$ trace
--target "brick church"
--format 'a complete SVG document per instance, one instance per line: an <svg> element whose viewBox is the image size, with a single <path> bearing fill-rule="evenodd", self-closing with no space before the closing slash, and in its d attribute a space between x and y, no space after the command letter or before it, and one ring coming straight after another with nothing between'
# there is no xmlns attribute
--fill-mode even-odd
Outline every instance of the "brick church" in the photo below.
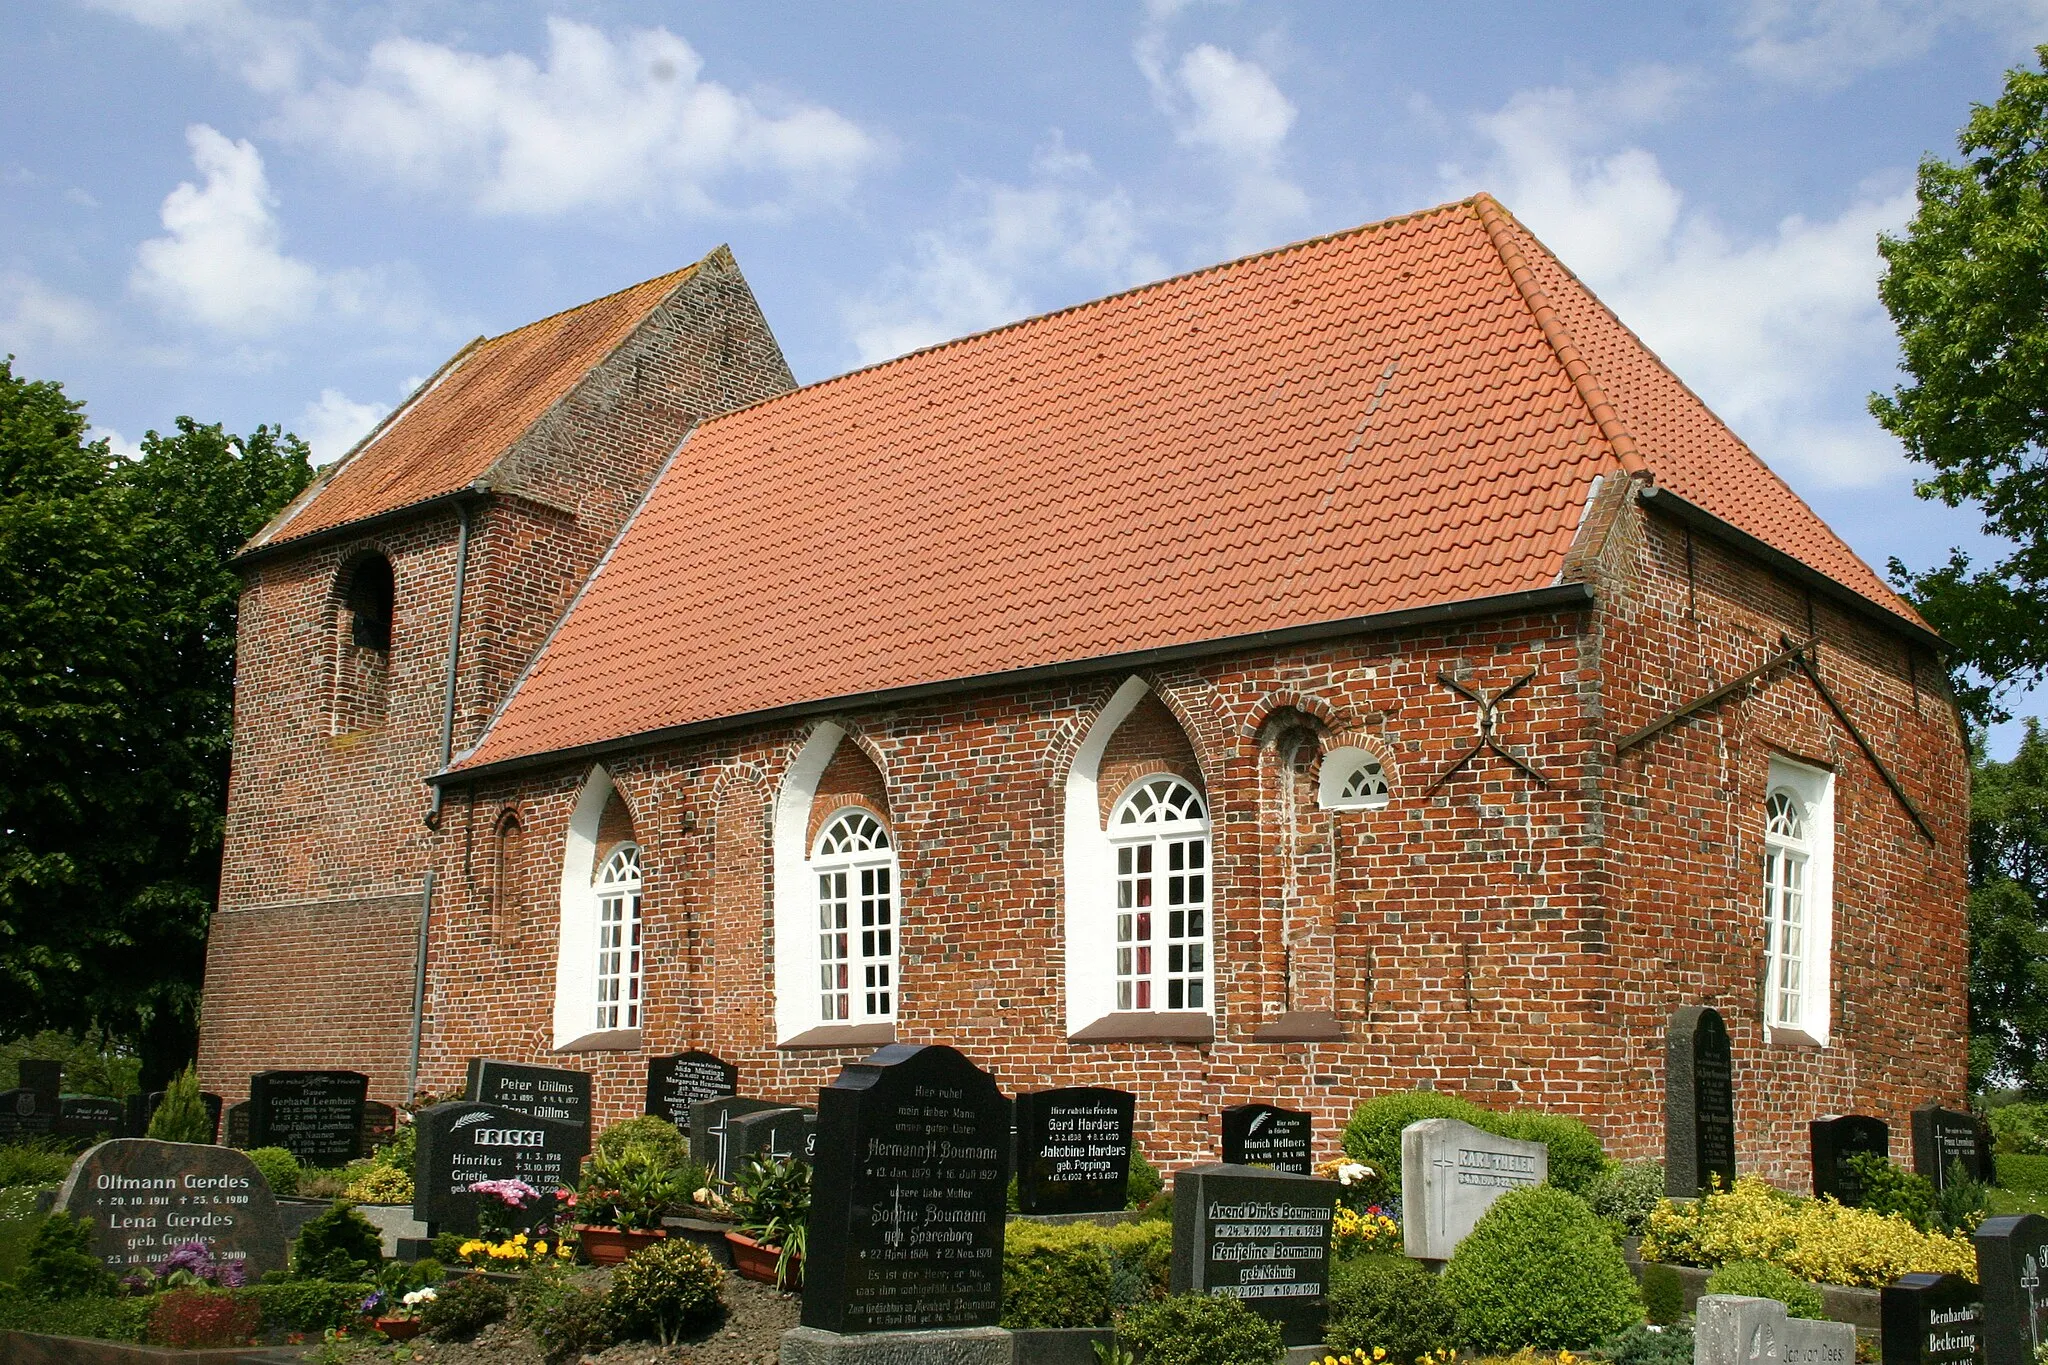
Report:
<svg viewBox="0 0 2048 1365"><path fill-rule="evenodd" d="M201 1078L233 1101L264 1068L352 1066L378 1098L456 1091L474 1054L586 1068L605 1118L640 1112L646 1058L700 1046L738 1063L743 1093L805 1102L847 1062L888 1040L954 1043L1016 1090L1092 1082L1137 1090L1141 1143L1161 1163L1207 1158L1223 1105L1269 1099L1314 1111L1323 1148L1358 1099L1415 1085L1584 1115L1622 1157L1661 1151L1664 1024L1680 1004L1717 1005L1734 1036L1740 1163L1791 1179L1813 1115L1856 1110L1889 1118L1965 1091L1966 747L1928 626L1515 218L1485 196L1230 262L799 388L730 252L464 348L246 547L226 865L208 951Z"/></svg>

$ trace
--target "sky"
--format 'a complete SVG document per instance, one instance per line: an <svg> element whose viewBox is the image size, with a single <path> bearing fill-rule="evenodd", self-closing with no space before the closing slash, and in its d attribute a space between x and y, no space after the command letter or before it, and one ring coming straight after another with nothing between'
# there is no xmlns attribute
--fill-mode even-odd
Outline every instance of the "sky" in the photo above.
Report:
<svg viewBox="0 0 2048 1365"><path fill-rule="evenodd" d="M238 430L281 423L331 461L460 346L695 260L722 242L733 248L801 382L1216 261L1489 190L1522 219L1870 561L1923 567L1976 540L1976 516L1913 496L1914 465L1866 413L1867 395L1900 382L1894 336L1876 295L1877 236L1909 221L1916 163L1953 152L1958 127L2048 35L2048 0L1670 0L1661 4L1204 0L1059 3L629 3L413 0L270 4L257 0L36 0L0 10L0 348L30 377L59 379L121 451L183 414Z"/></svg>

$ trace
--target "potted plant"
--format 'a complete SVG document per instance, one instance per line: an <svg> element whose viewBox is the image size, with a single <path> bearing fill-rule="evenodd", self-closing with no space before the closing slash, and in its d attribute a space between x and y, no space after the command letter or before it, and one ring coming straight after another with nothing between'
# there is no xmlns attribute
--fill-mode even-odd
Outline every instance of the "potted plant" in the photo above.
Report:
<svg viewBox="0 0 2048 1365"><path fill-rule="evenodd" d="M802 1259L806 1244L811 1193L811 1167L796 1159L750 1160L734 1180L729 1202L737 1218L737 1229L726 1233L735 1269L744 1277L788 1289L800 1285Z"/></svg>
<svg viewBox="0 0 2048 1365"><path fill-rule="evenodd" d="M665 1214L687 1202L683 1179L652 1148L631 1143L616 1156L592 1155L585 1167L582 1184L574 1197L579 1241L588 1260L594 1265L615 1265L667 1235L660 1223Z"/></svg>
<svg viewBox="0 0 2048 1365"><path fill-rule="evenodd" d="M391 1310L373 1318L374 1326L389 1339L395 1342L408 1340L421 1331L420 1312L438 1296L434 1287L423 1287L403 1294L396 1306L385 1305Z"/></svg>

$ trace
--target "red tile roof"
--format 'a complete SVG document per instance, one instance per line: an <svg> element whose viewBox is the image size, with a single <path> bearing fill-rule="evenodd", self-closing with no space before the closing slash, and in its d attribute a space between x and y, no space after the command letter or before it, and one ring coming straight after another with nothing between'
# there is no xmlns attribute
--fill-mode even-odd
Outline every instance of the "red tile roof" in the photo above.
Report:
<svg viewBox="0 0 2048 1365"><path fill-rule="evenodd" d="M559 399L626 339L649 313L698 268L694 264L464 348L395 414L360 443L249 543L248 550L287 542L457 491L481 476Z"/></svg>
<svg viewBox="0 0 2048 1365"><path fill-rule="evenodd" d="M1646 467L1678 493L1911 620L1910 610L1520 226L1484 197L1268 252L910 355L741 409L697 429L463 768L779 707L1517 592L1555 584L1596 474Z"/></svg>

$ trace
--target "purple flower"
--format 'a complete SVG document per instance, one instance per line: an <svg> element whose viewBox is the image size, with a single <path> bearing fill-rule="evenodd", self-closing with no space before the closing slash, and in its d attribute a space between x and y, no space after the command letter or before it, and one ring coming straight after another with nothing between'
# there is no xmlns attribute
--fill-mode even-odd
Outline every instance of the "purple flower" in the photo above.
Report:
<svg viewBox="0 0 2048 1365"><path fill-rule="evenodd" d="M203 1240L196 1239L179 1244L165 1260L159 1273L165 1274L181 1270L189 1271L203 1278L208 1278L216 1268L207 1243Z"/></svg>
<svg viewBox="0 0 2048 1365"><path fill-rule="evenodd" d="M471 1183L467 1188L468 1192L495 1197L507 1207L516 1210L523 1208L525 1204L539 1197L539 1191L525 1182L515 1179L511 1180L484 1180Z"/></svg>
<svg viewBox="0 0 2048 1365"><path fill-rule="evenodd" d="M373 1313L382 1303L383 1296L381 1292L374 1292L359 1303L359 1313L366 1315Z"/></svg>
<svg viewBox="0 0 2048 1365"><path fill-rule="evenodd" d="M247 1267L243 1261L229 1261L218 1265L215 1283L224 1288L243 1288L247 1281Z"/></svg>

